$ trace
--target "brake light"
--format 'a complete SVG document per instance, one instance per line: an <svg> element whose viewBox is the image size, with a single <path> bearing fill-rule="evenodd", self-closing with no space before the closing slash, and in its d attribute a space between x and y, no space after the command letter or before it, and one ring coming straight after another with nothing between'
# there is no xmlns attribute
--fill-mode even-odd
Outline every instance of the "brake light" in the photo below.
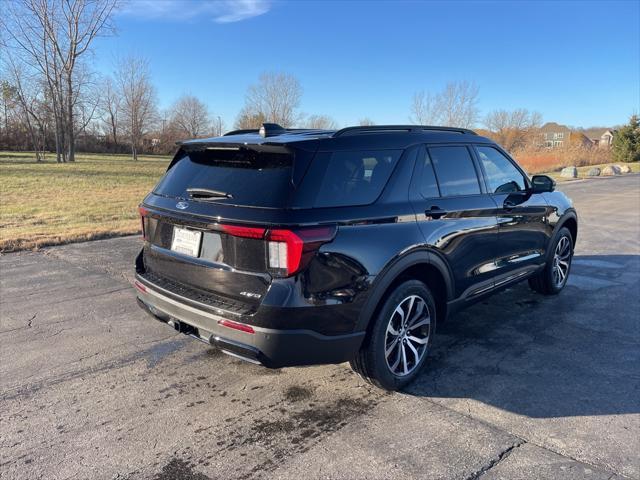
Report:
<svg viewBox="0 0 640 480"><path fill-rule="evenodd" d="M147 240L146 234L145 221L145 217L148 215L149 211L145 208L141 206L140 205L138 209L141 219L141 228L142 236L143 240Z"/></svg>
<svg viewBox="0 0 640 480"><path fill-rule="evenodd" d="M268 230L262 227L251 227L228 225L220 225L222 231L232 236L245 238L264 239L267 243L267 266L271 272L279 276L291 276L304 267L322 244L329 242L333 239L336 233L336 225L294 229L276 229Z"/></svg>
<svg viewBox="0 0 640 480"><path fill-rule="evenodd" d="M276 273L285 276L290 276L294 274L306 265L321 245L330 241L334 238L336 231L336 226L323 226L304 229L289 230L279 229L270 230L267 235L268 247L268 267Z"/></svg>
<svg viewBox="0 0 640 480"><path fill-rule="evenodd" d="M250 227L227 225L223 225L222 230L226 233L233 236L247 238L262 239L265 232L265 228L254 227Z"/></svg>

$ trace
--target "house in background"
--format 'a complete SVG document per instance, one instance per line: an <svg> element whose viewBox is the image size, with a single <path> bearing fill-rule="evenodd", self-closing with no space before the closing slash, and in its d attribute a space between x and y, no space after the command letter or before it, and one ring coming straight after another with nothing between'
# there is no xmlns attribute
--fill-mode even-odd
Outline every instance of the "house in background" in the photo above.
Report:
<svg viewBox="0 0 640 480"><path fill-rule="evenodd" d="M578 145L584 147L592 147L593 145L592 141L581 131L572 131L570 134L569 144L574 146Z"/></svg>
<svg viewBox="0 0 640 480"><path fill-rule="evenodd" d="M542 145L549 148L558 148L569 144L571 130L566 126L558 124L554 122L547 122L540 129L541 141Z"/></svg>
<svg viewBox="0 0 640 480"><path fill-rule="evenodd" d="M612 144L615 130L603 128L597 128L585 130L572 130L568 127L554 122L547 122L540 129L540 144L548 148L560 148L571 145L590 146L599 146L605 148L609 148Z"/></svg>
<svg viewBox="0 0 640 480"><path fill-rule="evenodd" d="M593 145L603 148L609 148L612 146L615 130L611 129L603 128L592 128L584 131L584 134L589 138Z"/></svg>

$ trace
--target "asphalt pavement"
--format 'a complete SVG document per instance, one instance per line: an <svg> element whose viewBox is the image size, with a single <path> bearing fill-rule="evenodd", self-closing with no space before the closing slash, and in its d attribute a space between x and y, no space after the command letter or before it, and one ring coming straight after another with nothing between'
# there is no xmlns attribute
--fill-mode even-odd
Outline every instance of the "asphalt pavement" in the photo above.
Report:
<svg viewBox="0 0 640 480"><path fill-rule="evenodd" d="M206 345L180 335L144 314L136 304L132 284L133 260L142 242L136 237L102 240L0 256L0 479L242 479L253 478L303 479L409 479L581 479L640 478L640 175L572 182L560 186L574 201L580 216L579 237L568 287L557 297L543 297L521 284L464 311L440 326L428 367L404 393L386 394L361 381L346 364L270 370L231 358Z"/></svg>

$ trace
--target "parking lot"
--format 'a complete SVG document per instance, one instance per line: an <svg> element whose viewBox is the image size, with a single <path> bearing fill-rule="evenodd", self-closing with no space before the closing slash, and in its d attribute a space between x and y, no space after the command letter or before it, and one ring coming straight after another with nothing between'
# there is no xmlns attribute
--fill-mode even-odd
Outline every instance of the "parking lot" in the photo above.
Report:
<svg viewBox="0 0 640 480"><path fill-rule="evenodd" d="M0 477L10 479L114 479L365 478L512 479L519 478L604 479L620 477L640 478L640 175L572 182L560 186L574 201L580 215L579 238L569 286L558 297L542 297L521 284L461 313L440 326L428 368L405 393L386 394L361 381L346 365L270 370L233 359L201 343L175 333L139 310L131 283L134 257L141 244L138 237L111 239L0 256L1 281L0 326Z"/></svg>

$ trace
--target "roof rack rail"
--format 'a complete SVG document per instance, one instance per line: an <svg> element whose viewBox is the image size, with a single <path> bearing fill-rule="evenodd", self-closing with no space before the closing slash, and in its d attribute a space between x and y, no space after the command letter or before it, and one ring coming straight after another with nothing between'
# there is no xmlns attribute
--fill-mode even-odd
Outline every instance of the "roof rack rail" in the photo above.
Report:
<svg viewBox="0 0 640 480"><path fill-rule="evenodd" d="M477 133L471 130L463 128L436 126L410 125L375 125L371 126L357 126L347 127L337 131L333 135L333 137L337 137L352 134L369 132L396 131L405 131L412 132L429 130L434 131L454 132L455 133L477 135Z"/></svg>

